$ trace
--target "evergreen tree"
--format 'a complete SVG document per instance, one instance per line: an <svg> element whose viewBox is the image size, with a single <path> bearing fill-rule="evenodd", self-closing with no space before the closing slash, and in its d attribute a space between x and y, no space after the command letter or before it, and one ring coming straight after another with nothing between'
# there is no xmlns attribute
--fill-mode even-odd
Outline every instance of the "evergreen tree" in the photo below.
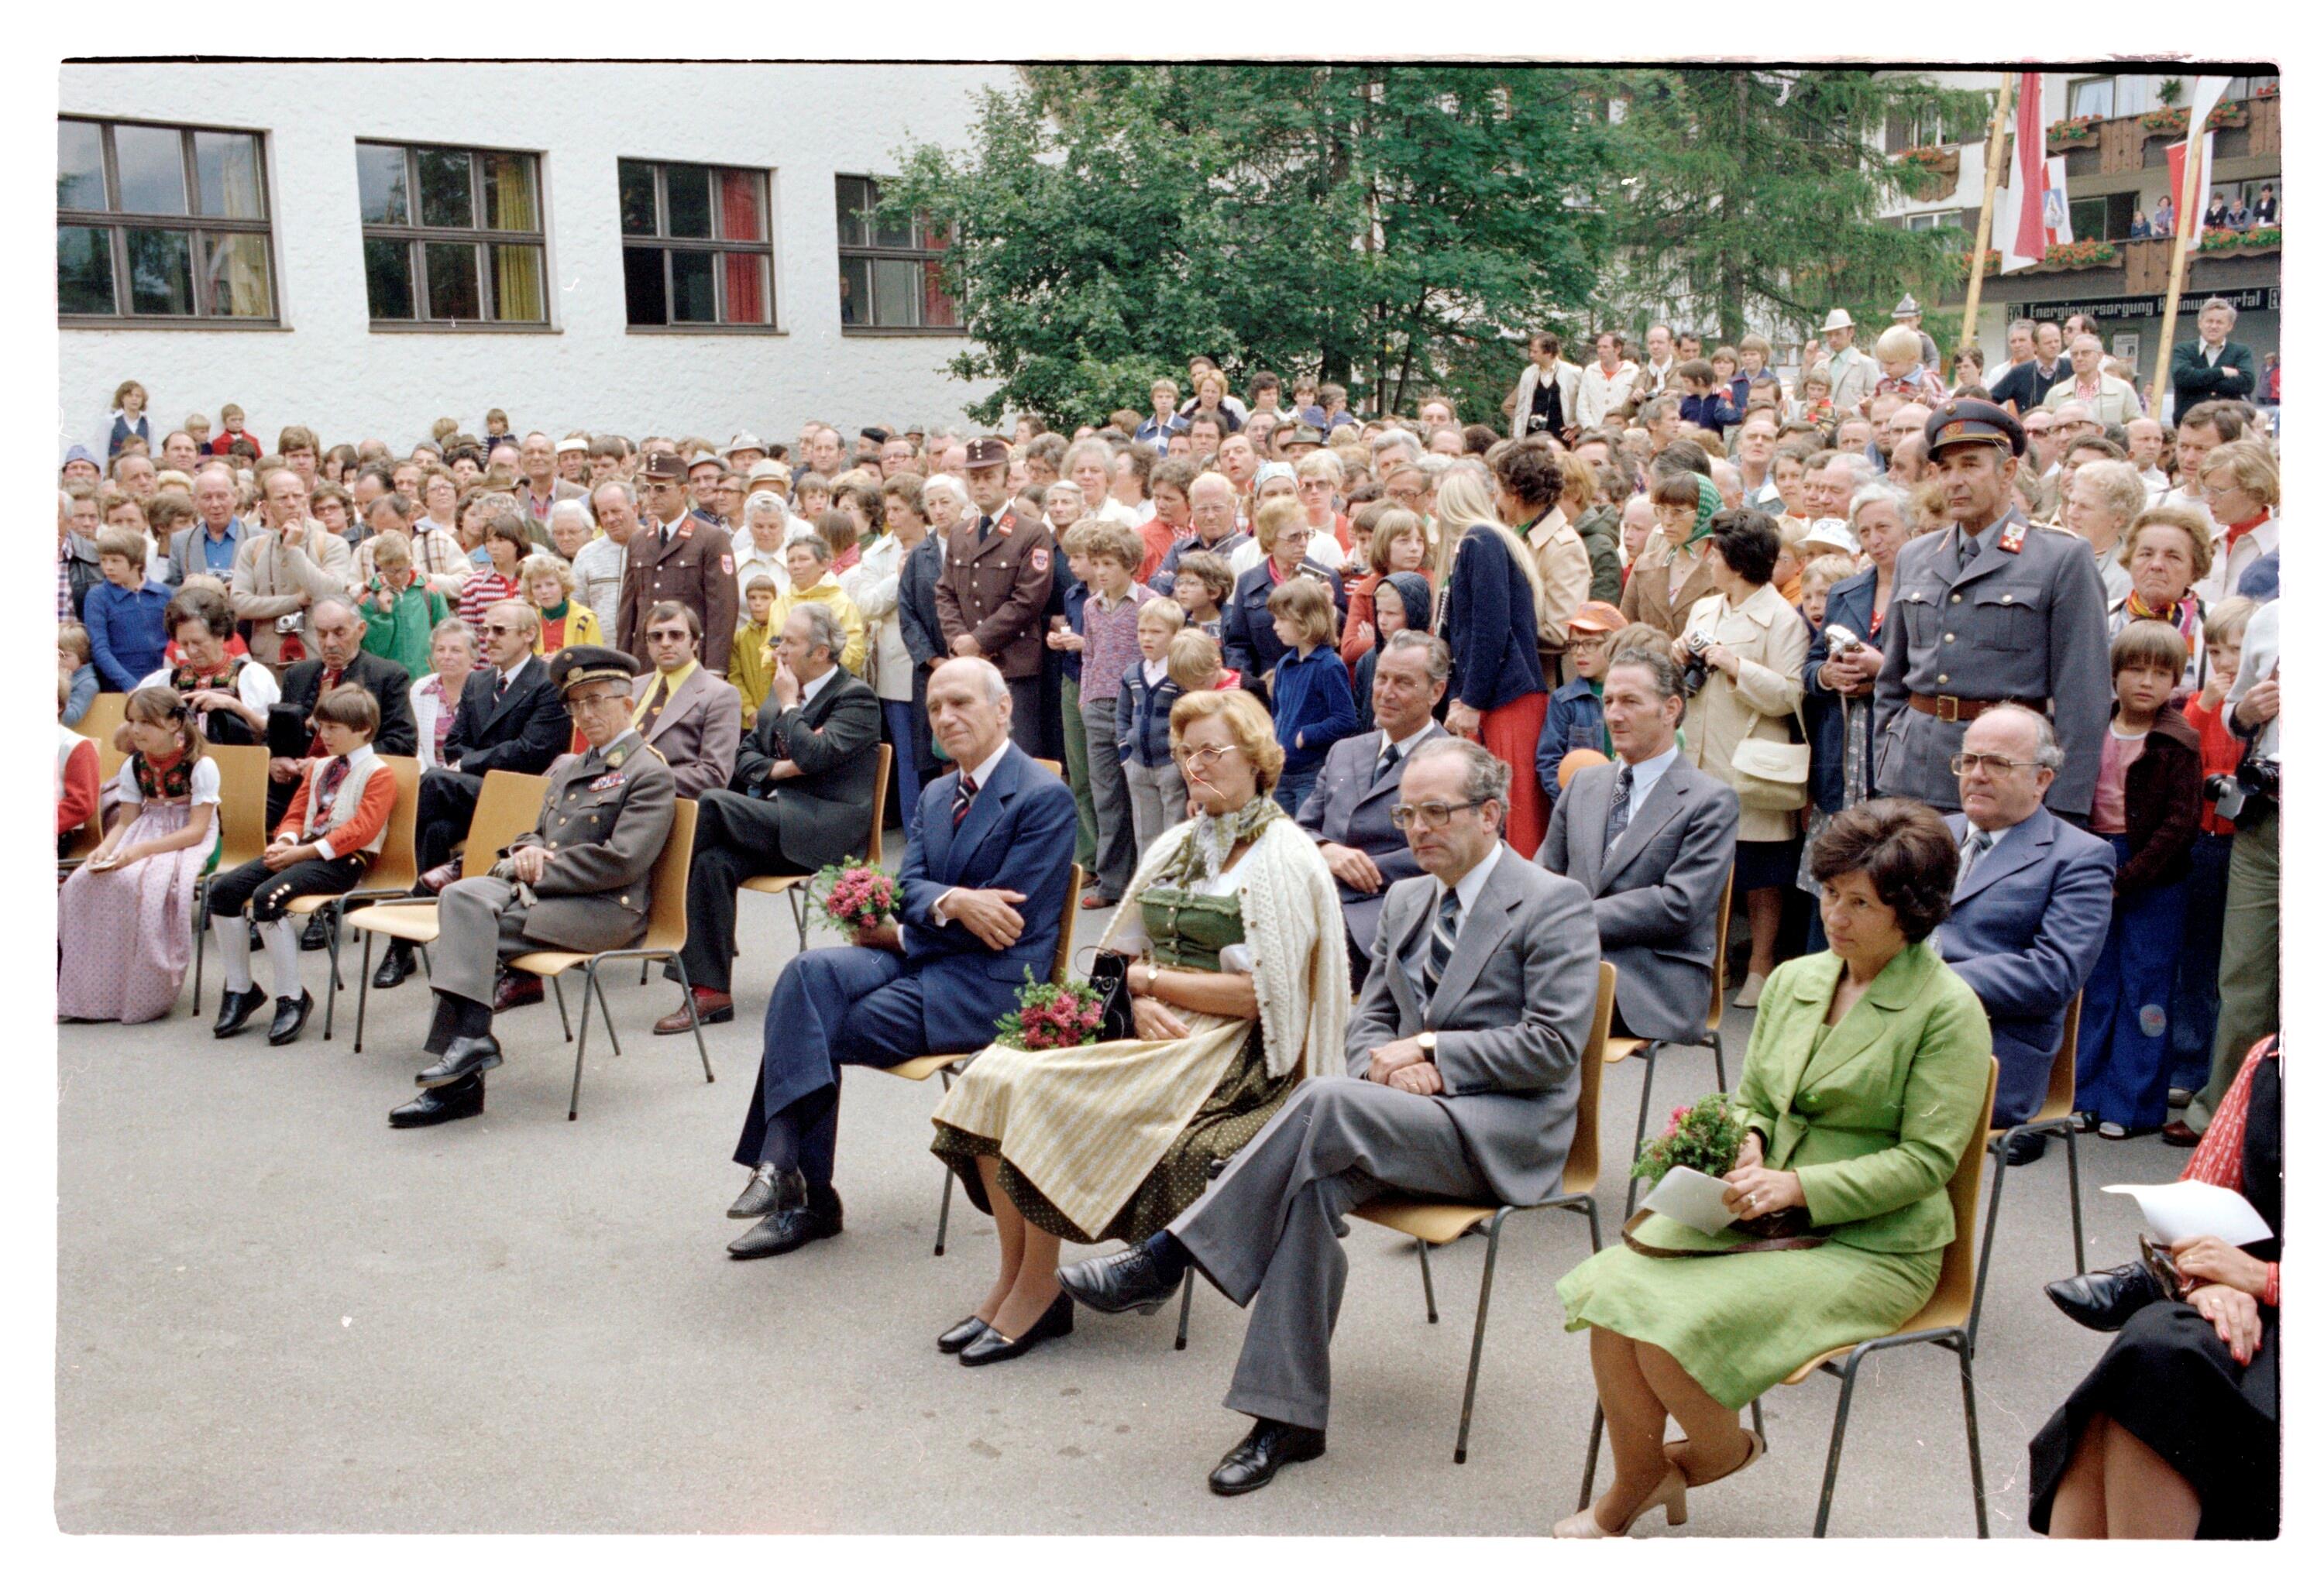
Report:
<svg viewBox="0 0 2324 1583"><path fill-rule="evenodd" d="M1543 68L1356 64L1030 67L1021 87L986 95L966 153L925 145L907 149L882 200L893 213L921 212L953 238L943 273L973 344L950 364L960 378L996 381L993 394L971 410L985 422L1011 409L1072 422L1121 406L1145 410L1149 382L1201 351L1234 373L1310 372L1348 384L1363 405L1408 411L1425 391L1449 386L1467 416L1490 420L1523 362L1526 333L1575 321L1594 291L1609 225L1594 195L1606 161L1606 117L1576 73Z"/></svg>
<svg viewBox="0 0 2324 1583"><path fill-rule="evenodd" d="M1954 227L1910 233L1877 217L1895 197L1928 190L1930 173L1891 162L1883 142L1892 116L1942 127L1951 136L1977 137L1987 106L1981 94L1939 88L1923 78L1858 70L1746 68L1622 69L1606 74L1600 90L1622 106L1613 138L1623 177L1609 209L1623 260L1620 297L1660 305L1683 325L1711 327L1730 344L1751 328L1779 325L1812 331L1833 306L1846 307L1866 330L1886 326L1895 300L1909 290L1931 301L1958 273L1958 255L1969 244Z"/></svg>

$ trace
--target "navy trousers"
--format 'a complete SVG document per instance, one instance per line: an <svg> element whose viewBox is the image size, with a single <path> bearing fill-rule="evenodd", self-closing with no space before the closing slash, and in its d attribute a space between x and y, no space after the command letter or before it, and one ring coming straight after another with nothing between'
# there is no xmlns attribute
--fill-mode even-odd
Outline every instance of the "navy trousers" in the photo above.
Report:
<svg viewBox="0 0 2324 1583"><path fill-rule="evenodd" d="M799 1168L811 1184L828 1187L833 1176L841 1067L851 1064L890 1066L927 1054L922 986L899 954L882 949L847 946L812 951L791 959L779 976L766 1013L761 1073L733 1158L748 1167L768 1162Z"/></svg>
<svg viewBox="0 0 2324 1583"><path fill-rule="evenodd" d="M2167 1092L2171 1079L2170 1013L2184 925L2186 883L2183 879L2118 897L2098 964L2085 987L2077 1063L2077 1108L2136 1132L2160 1127L2167 1118ZM2127 855L2128 842L2119 835L2111 837L2119 864Z"/></svg>

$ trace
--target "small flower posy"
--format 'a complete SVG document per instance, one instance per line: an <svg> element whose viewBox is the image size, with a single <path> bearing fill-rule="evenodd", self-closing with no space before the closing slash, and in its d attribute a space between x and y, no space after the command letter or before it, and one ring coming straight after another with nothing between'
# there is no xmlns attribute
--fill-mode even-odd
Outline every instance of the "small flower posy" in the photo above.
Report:
<svg viewBox="0 0 2324 1583"><path fill-rule="evenodd" d="M1726 1095L1713 1092L1689 1105L1674 1107L1662 1136L1644 1145L1630 1174L1656 1184L1672 1167L1683 1165L1718 1178L1735 1168L1747 1131L1742 1109L1732 1107Z"/></svg>
<svg viewBox="0 0 2324 1583"><path fill-rule="evenodd" d="M1019 992L1016 1009L1001 1018L995 1027L995 1043L1020 1050L1038 1051L1064 1048L1095 1043L1103 1012L1103 1000L1085 980L1069 980L1063 984L1034 980L1031 967L1025 969L1026 985Z"/></svg>
<svg viewBox="0 0 2324 1583"><path fill-rule="evenodd" d="M846 934L874 926L895 917L899 910L895 878L881 870L852 859L819 870L812 883L816 907L833 926Z"/></svg>

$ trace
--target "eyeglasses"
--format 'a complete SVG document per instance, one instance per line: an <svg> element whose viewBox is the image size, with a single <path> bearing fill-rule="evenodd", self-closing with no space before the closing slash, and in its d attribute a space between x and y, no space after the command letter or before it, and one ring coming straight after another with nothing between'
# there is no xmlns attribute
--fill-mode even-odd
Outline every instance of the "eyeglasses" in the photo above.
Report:
<svg viewBox="0 0 2324 1583"><path fill-rule="evenodd" d="M1569 638L1568 653L1601 650L1606 645L1606 639L1602 636L1573 634Z"/></svg>
<svg viewBox="0 0 2324 1583"><path fill-rule="evenodd" d="M1171 758L1185 770L1208 770L1228 753L1239 750L1239 744L1228 744L1223 746L1211 746L1190 751L1181 749L1172 750Z"/></svg>
<svg viewBox="0 0 2324 1583"><path fill-rule="evenodd" d="M1433 801L1418 805L1397 804L1391 810L1391 823L1399 830L1407 829L1416 823L1425 830L1440 830L1448 824L1454 812L1483 806L1483 800L1468 800L1456 803Z"/></svg>
<svg viewBox="0 0 2324 1583"><path fill-rule="evenodd" d="M2040 768L2040 759L2019 760L2000 754L1960 752L1953 755L1949 761L1950 769L1957 777L1967 773L1973 768L1981 768L1988 773L1997 776L2021 768Z"/></svg>
<svg viewBox="0 0 2324 1583"><path fill-rule="evenodd" d="M516 627L507 624L485 623L480 625L479 630L482 634L488 637L510 635L518 630Z"/></svg>

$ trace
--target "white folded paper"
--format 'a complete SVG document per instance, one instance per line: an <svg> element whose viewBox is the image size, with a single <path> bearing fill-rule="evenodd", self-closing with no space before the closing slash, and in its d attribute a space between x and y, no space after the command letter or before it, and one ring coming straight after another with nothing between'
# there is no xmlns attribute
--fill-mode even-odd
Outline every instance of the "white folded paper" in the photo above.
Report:
<svg viewBox="0 0 2324 1583"><path fill-rule="evenodd" d="M2269 1238L2273 1234L2258 1213L2241 1194L2224 1187L2194 1180L2158 1184L2121 1184L2106 1186L2103 1191L2130 1196L2138 1203L2153 1237L2169 1247L2188 1238L2209 1235L2237 1247Z"/></svg>
<svg viewBox="0 0 2324 1583"><path fill-rule="evenodd" d="M1643 1207L1708 1235L1730 1226L1738 1217L1723 1204L1729 1185L1721 1180L1683 1165L1671 1167L1643 1201Z"/></svg>

